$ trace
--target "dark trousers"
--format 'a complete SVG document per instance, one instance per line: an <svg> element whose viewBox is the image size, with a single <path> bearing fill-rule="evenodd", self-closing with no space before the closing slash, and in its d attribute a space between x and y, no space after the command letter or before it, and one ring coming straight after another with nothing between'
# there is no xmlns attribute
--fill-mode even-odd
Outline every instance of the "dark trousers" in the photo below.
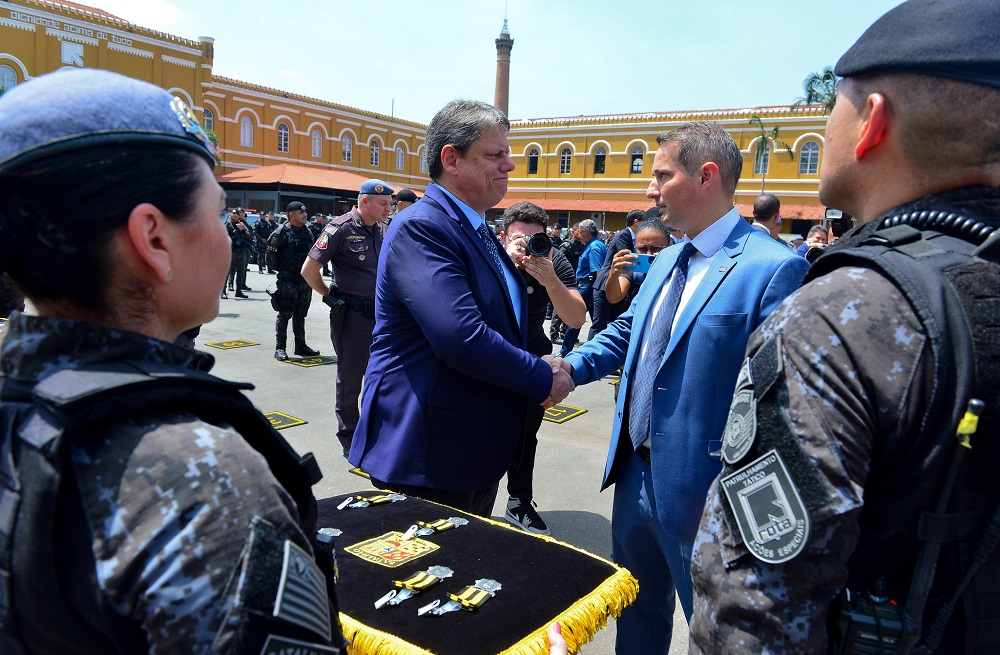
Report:
<svg viewBox="0 0 1000 655"><path fill-rule="evenodd" d="M593 289L593 299L591 319L591 326L588 337L588 340L594 339L596 335L606 329L608 325L619 317L629 305L624 301L614 304L610 303L607 299L604 290Z"/></svg>
<svg viewBox="0 0 1000 655"><path fill-rule="evenodd" d="M305 319L311 302L312 288L303 282L302 286L296 283L279 283L275 293L280 294L279 309L276 321L276 349L286 349L287 343L287 327L289 319L291 319L296 348L305 346Z"/></svg>
<svg viewBox="0 0 1000 655"><path fill-rule="evenodd" d="M564 356L573 350L575 344L580 333L580 328L574 328L570 327L566 331L560 355ZM592 318L594 314L593 295L593 287L588 284L580 286L580 293L584 300L586 306L586 310Z"/></svg>
<svg viewBox="0 0 1000 655"><path fill-rule="evenodd" d="M452 492L432 488L388 483L371 477L370 481L374 487L381 489L395 491L407 495L442 504L480 516L487 518L491 517L498 490L498 483L494 483L491 487L469 492Z"/></svg>
<svg viewBox="0 0 1000 655"><path fill-rule="evenodd" d="M339 333L331 328L331 341L338 359L335 398L335 407L338 423L338 438L342 446L350 448L355 430L359 420L359 406L358 401L362 388L363 377L369 360L375 322L374 318L365 318L360 312L348 310L344 318L343 328Z"/></svg>
<svg viewBox="0 0 1000 655"><path fill-rule="evenodd" d="M564 335L566 331L566 326L556 312L553 309L553 312L550 327L550 338L554 341Z"/></svg>
<svg viewBox="0 0 1000 655"><path fill-rule="evenodd" d="M520 448L521 456L507 471L507 489L509 497L518 499L522 505L530 504L533 498L533 470L538 441L537 434L542 422L545 410L539 405L533 404L528 407L526 420Z"/></svg>
<svg viewBox="0 0 1000 655"><path fill-rule="evenodd" d="M232 289L235 279L235 288L237 291L246 286L246 281L247 267L249 259L249 250L244 248L232 249L232 254L231 265L228 276L228 284Z"/></svg>
<svg viewBox="0 0 1000 655"><path fill-rule="evenodd" d="M266 262L265 263L266 255L266 243L262 242L256 242L256 261L259 273L264 273Z"/></svg>

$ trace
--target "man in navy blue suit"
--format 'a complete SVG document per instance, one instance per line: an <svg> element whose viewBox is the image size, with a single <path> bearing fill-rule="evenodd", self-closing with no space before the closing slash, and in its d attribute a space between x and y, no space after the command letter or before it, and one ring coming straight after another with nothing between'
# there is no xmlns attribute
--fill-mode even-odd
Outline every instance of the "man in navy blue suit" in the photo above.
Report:
<svg viewBox="0 0 1000 655"><path fill-rule="evenodd" d="M652 198L675 227L685 232L692 242L672 246L659 254L630 308L592 340L561 360L577 385L590 382L623 367L608 459L602 489L615 484L612 525L614 559L637 576L640 590L636 602L624 610L617 623L617 654L666 654L669 649L676 589L686 616L691 617L692 591L690 569L692 548L708 487L721 469L720 448L728 411L749 335L801 281L809 265L790 250L749 226L731 203L742 167L742 157L734 139L715 122L696 122L660 135L647 197Z"/></svg>
<svg viewBox="0 0 1000 655"><path fill-rule="evenodd" d="M561 401L574 387L567 373L527 352L527 286L483 215L506 195L508 173L514 169L507 140L509 122L500 110L481 102L455 100L438 112L428 127L426 139L428 170L432 181L422 199L396 216L388 229L379 263L376 287L376 324L362 399L361 414L348 461L370 474L373 484L487 516L491 514L499 482L512 462L529 404L549 406Z"/></svg>

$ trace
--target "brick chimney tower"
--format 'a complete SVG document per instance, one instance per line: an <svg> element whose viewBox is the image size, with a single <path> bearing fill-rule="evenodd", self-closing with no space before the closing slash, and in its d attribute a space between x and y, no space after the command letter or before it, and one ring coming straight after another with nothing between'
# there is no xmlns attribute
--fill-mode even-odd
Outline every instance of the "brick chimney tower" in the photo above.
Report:
<svg viewBox="0 0 1000 655"><path fill-rule="evenodd" d="M497 51L497 62L494 106L501 110L509 118L508 110L509 98L510 55L514 42L509 33L506 17L499 37L495 40Z"/></svg>

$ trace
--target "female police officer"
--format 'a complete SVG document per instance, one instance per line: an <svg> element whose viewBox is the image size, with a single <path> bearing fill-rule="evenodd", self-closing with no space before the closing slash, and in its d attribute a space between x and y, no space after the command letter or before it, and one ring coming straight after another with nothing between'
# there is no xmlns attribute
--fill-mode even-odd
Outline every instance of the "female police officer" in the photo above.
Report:
<svg viewBox="0 0 1000 655"><path fill-rule="evenodd" d="M310 540L315 502L308 487L309 471L236 388L207 374L212 357L170 344L182 331L214 319L229 263L230 243L220 216L226 198L210 172L214 161L206 136L185 104L154 86L99 70L53 72L19 86L0 97L0 264L37 309L38 316L13 315L0 354L3 377L0 398L0 650L5 653L268 652L294 647L305 653L334 653L341 640L321 569L322 553Z"/></svg>

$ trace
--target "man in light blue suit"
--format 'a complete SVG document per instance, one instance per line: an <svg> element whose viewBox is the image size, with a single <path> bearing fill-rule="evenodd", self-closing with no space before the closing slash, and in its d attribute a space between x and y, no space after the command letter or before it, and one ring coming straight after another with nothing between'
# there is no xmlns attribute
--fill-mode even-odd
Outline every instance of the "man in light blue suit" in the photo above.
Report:
<svg viewBox="0 0 1000 655"><path fill-rule="evenodd" d="M376 286L376 323L361 403L361 413L348 460L370 474L373 484L489 517L501 479L513 461L529 404L548 406L561 401L574 386L568 375L527 352L527 287L483 215L506 194L509 172L514 169L507 138L509 122L498 109L477 101L452 101L434 116L425 135L431 183L422 199L396 216L388 229L379 261Z"/></svg>
<svg viewBox="0 0 1000 655"><path fill-rule="evenodd" d="M800 283L809 265L805 260L748 225L731 203L742 167L742 157L732 137L715 122L697 122L660 135L647 196L654 199L672 226L686 232L692 242L673 246L659 254L630 309L595 338L565 357L563 364L578 385L592 382L615 370L623 368L608 459L602 489L615 484L612 524L614 560L637 576L640 590L636 602L625 610L617 623L617 654L626 655L668 653L676 591L686 616L690 619L692 594L690 568L692 547L709 485L722 468L719 452L733 392L750 334Z"/></svg>

